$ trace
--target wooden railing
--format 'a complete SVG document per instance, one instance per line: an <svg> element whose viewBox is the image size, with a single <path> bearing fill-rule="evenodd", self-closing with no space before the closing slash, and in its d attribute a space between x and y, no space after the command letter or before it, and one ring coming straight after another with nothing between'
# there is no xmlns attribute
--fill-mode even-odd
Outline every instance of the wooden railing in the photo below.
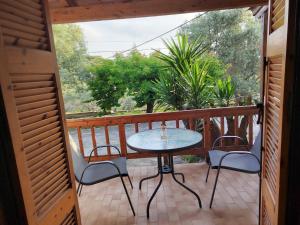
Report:
<svg viewBox="0 0 300 225"><path fill-rule="evenodd" d="M143 130L159 128L162 122L166 123L167 127L186 128L195 130L199 130L198 126L199 122L203 125L202 129L203 139L202 143L196 148L186 150L179 153L181 155L205 155L212 145L215 133L213 131L216 127L220 135L224 135L230 129L234 132L230 134L238 135L242 126L247 129L246 133L247 147L253 143L253 134L255 121L255 117L258 111L255 106L245 106L241 107L215 108L161 113L121 116L111 116L95 118L71 119L67 119L67 126L71 135L77 142L82 153L86 157L91 149L99 145L112 144L116 145L120 147L122 156L130 158L141 158L154 156L150 154L137 153L127 148L126 142L126 138L132 134ZM108 147L94 154L91 160L107 160L117 155L113 148ZM229 117L233 122L230 128L227 124ZM223 141L220 145L224 147ZM245 146L245 144L235 143Z"/></svg>

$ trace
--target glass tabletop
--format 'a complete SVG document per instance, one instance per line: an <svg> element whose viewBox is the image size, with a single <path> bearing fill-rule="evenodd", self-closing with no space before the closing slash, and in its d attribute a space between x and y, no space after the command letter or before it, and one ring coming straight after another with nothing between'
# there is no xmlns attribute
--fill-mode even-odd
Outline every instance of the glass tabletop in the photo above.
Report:
<svg viewBox="0 0 300 225"><path fill-rule="evenodd" d="M161 129L157 129L149 130L141 132L134 134L127 139L127 145L132 149L139 152L165 153L170 152L178 151L194 147L199 144L202 140L202 135L198 132L186 129L174 128L166 128L166 138L162 138L163 134Z"/></svg>

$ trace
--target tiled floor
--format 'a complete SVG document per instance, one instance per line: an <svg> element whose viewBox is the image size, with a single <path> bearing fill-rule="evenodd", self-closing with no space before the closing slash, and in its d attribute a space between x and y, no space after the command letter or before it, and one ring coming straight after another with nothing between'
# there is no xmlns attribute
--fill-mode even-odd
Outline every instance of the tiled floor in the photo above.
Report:
<svg viewBox="0 0 300 225"><path fill-rule="evenodd" d="M205 184L205 178L207 166L203 164L182 164L174 166L177 172L184 172L186 179L186 184L199 194L202 200L203 208L199 209L195 197L172 180L170 175L165 175L163 183L156 196L152 202L150 210L150 220L146 219L146 210L147 202L158 182L158 177L144 182L141 192L138 188L138 183L140 179L146 176L154 174L156 170L152 167L130 167L129 172L132 178L134 188L132 191L126 177L125 180L131 196L136 213L135 217L133 216L120 180L118 178L89 187L85 186L79 199L82 223L84 225L127 225L131 224L142 225L146 224L171 225L256 225L258 220L258 176L223 170L221 172L213 206L213 208L209 210L209 201L216 172L212 171L209 178L209 182Z"/></svg>

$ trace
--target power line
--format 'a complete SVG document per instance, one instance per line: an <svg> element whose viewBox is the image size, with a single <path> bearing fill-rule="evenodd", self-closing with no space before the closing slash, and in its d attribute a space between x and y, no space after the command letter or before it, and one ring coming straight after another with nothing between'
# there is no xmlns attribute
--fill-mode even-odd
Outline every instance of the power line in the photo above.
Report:
<svg viewBox="0 0 300 225"><path fill-rule="evenodd" d="M84 42L88 44L91 43L135 43L135 41L130 41L128 40L129 41L123 40L125 41L119 40L111 40L113 41L106 40L90 41L85 40Z"/></svg>
<svg viewBox="0 0 300 225"><path fill-rule="evenodd" d="M120 51L117 50L98 50L96 51L87 52L90 54L99 53L109 53L111 52L116 53ZM138 49L138 51L153 51L153 49ZM168 48L166 48L157 48L160 50L164 50Z"/></svg>
<svg viewBox="0 0 300 225"><path fill-rule="evenodd" d="M152 38L137 45L129 49L127 49L118 53L123 54L125 53L133 50L148 43L153 41L173 31L178 29L195 20L196 19L197 19L206 14L208 12L205 12L197 16L192 19L187 21L182 24L175 27L159 35ZM114 56L114 55L109 57L107 57L109 58L107 59L115 57Z"/></svg>

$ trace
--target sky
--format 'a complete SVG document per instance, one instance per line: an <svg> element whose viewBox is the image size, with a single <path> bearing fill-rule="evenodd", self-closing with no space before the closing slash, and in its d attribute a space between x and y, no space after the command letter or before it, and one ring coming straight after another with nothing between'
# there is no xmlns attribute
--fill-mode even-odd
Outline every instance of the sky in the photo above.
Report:
<svg viewBox="0 0 300 225"><path fill-rule="evenodd" d="M166 16L162 16L139 18L129 19L113 20L78 23L83 31L87 48L90 55L98 55L107 58L113 57L115 53L129 49L141 43L172 29L193 18L200 13L188 13L184 14L179 14ZM168 39L176 35L176 31L173 31L162 37L140 47L138 49L147 54L151 53L155 49L165 51L162 39Z"/></svg>

